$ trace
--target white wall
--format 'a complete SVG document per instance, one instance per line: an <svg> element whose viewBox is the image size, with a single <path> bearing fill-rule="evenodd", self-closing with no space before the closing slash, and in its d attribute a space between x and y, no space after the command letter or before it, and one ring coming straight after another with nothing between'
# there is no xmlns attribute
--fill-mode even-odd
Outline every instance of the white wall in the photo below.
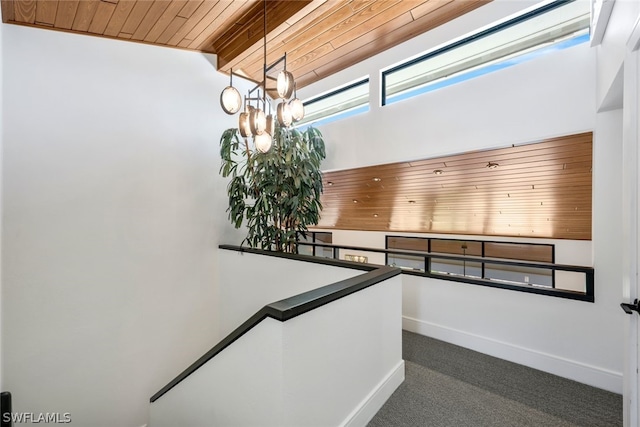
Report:
<svg viewBox="0 0 640 427"><path fill-rule="evenodd" d="M396 276L284 323L284 353L285 405L286 409L284 425L295 427L300 426L365 426L404 379L404 362L402 358L402 276Z"/></svg>
<svg viewBox="0 0 640 427"><path fill-rule="evenodd" d="M640 12L640 2L632 0L615 0L612 12L601 44L595 48L598 58L597 69L596 101L599 108L608 109L612 103L618 108L622 108L622 81L621 76L626 50L626 44L634 24ZM616 100L611 100L611 93L612 89L616 91ZM618 85L617 89L611 86Z"/></svg>
<svg viewBox="0 0 640 427"><path fill-rule="evenodd" d="M373 105L369 112L319 126L327 145L327 159L323 166L324 170L348 168L427 158L538 141L546 138L592 130L594 125L595 107L593 92L595 57L586 43L566 50L551 53L537 59L400 102L378 108Z"/></svg>
<svg viewBox="0 0 640 427"><path fill-rule="evenodd" d="M231 332L259 310L266 305L310 290L362 274L360 270L337 267L248 253L244 253L220 249L218 255L220 265L219 272L219 297L221 302L219 323L221 336L225 336ZM172 379L168 377L167 382Z"/></svg>
<svg viewBox="0 0 640 427"><path fill-rule="evenodd" d="M4 198L2 256L2 338L3 388L12 391L15 412L70 412L74 425L109 426L119 425L140 426L147 422L149 397L164 385L163 379L189 364L218 341L217 244L237 240L227 224L225 184L218 174L219 163L218 142L223 129L233 126L235 120L221 113L217 97L227 81L202 54L4 24L2 38L4 151L2 174Z"/></svg>
<svg viewBox="0 0 640 427"><path fill-rule="evenodd" d="M403 328L541 370L615 392L621 393L621 374L619 365L621 356L619 337L610 327L611 322L605 306L583 302L484 287L406 275L403 282Z"/></svg>
<svg viewBox="0 0 640 427"><path fill-rule="evenodd" d="M2 190L2 178L3 174L2 169L3 137L4 133L3 112L4 97L3 92L4 83L3 76L3 46L2 35L5 24L0 23L0 218L2 218L3 211L2 210L3 203ZM2 222L0 219L0 391L4 391L3 372L2 341L3 341L2 328L2 258Z"/></svg>
<svg viewBox="0 0 640 427"><path fill-rule="evenodd" d="M593 163L593 212L592 216L594 266L595 274L595 293L596 303L592 313L599 320L599 329L604 343L608 341L610 346L610 357L615 357L615 371L622 371L624 349L623 324L626 316L619 305L623 300L623 264L624 252L623 237L624 229L622 200L623 196L623 167L622 114L621 109L597 114L594 144ZM598 335L593 335L593 340L600 339Z"/></svg>
<svg viewBox="0 0 640 427"><path fill-rule="evenodd" d="M189 427L214 426L253 426L278 427L283 425L284 409L283 382L283 323L268 317L150 405L150 427L176 426Z"/></svg>
<svg viewBox="0 0 640 427"><path fill-rule="evenodd" d="M603 202L594 207L594 220L604 225L593 233L597 250L595 260L596 300L594 304L439 280L405 276L403 283L403 306L404 328L500 357L613 391L620 392L621 337L618 329L625 314L616 310L621 298L620 289L621 277L620 218L616 219L609 205L620 199L619 172L612 171L595 187ZM592 242L586 241L535 239L494 238L490 240L528 241L556 244L556 263L593 266ZM426 237L418 233L390 233L323 229L333 233L333 244L385 248L385 235L396 235ZM596 149L597 166L621 161L619 137L622 128L604 124L598 127L599 144ZM362 252L371 262L384 263L384 254ZM483 239L481 236L428 235L430 237ZM568 288L562 277L558 276L556 280L559 287ZM351 250L342 250L340 254L360 252ZM579 279L584 288L584 275L577 275ZM616 112L604 113L615 118ZM615 347L620 351L607 351Z"/></svg>
<svg viewBox="0 0 640 427"><path fill-rule="evenodd" d="M622 391L622 313L618 306L621 295L620 260L622 256L620 218L620 138L611 117L596 121L596 53L586 43L505 69L384 107L378 107L379 70L405 58L413 56L504 16L507 8L521 8L525 3L496 1L463 17L305 89L304 96L311 96L363 75L371 75L372 101L370 112L319 126L327 141L328 160L323 167L328 170L412 160L538 141L550 137L594 130L594 190L593 242L558 242L557 263L596 265L596 300L594 304L488 288L412 277L404 285L404 327L422 333L618 392ZM371 232L365 239L359 234L340 231L334 243L355 245L367 241L384 245L383 236Z"/></svg>
<svg viewBox="0 0 640 427"><path fill-rule="evenodd" d="M198 427L207 425L264 426L335 426L342 425L365 426L405 377L401 351L401 276L396 276L377 284L284 322L267 318L157 400L151 406L151 427L181 425ZM291 267L298 273L303 273L303 263ZM253 271L253 262L247 262ZM279 265L267 268L277 270Z"/></svg>

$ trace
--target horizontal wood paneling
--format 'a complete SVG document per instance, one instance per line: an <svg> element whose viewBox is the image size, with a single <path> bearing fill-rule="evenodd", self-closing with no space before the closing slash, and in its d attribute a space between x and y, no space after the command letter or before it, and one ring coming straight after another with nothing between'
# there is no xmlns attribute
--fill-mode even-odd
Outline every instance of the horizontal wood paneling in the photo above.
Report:
<svg viewBox="0 0 640 427"><path fill-rule="evenodd" d="M435 158L330 172L324 174L323 210L319 227L325 228L513 236L519 236L587 240L591 239L592 189L592 132L549 139L541 142ZM486 167L489 162L500 164L495 170Z"/></svg>
<svg viewBox="0 0 640 427"><path fill-rule="evenodd" d="M426 252L430 251L428 247L428 242L426 239L406 237L391 236L387 238L387 245L388 249L407 250Z"/></svg>
<svg viewBox="0 0 640 427"><path fill-rule="evenodd" d="M482 256L482 243L477 241L447 240L433 239L431 242L431 252L440 253L460 255Z"/></svg>
<svg viewBox="0 0 640 427"><path fill-rule="evenodd" d="M487 242L485 245L485 257L514 259L538 262L546 262L550 263L554 262L553 255L553 246L520 244L512 243L507 243Z"/></svg>

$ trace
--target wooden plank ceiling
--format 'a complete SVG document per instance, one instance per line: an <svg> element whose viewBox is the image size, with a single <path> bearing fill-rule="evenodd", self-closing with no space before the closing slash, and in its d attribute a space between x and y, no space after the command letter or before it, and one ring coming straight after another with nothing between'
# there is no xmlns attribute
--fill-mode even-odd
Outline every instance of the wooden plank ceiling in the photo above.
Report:
<svg viewBox="0 0 640 427"><path fill-rule="evenodd" d="M485 151L478 151L444 157L330 172L324 174L323 210L318 228L502 236L587 240L591 240L592 192L592 133L584 133L546 140L541 142ZM496 164L494 169L486 166Z"/></svg>
<svg viewBox="0 0 640 427"><path fill-rule="evenodd" d="M264 25L263 18L264 2L255 0L2 0L2 12L3 22L151 44L217 54L219 71L227 73L231 70L257 81L262 79ZM287 52L287 69L293 72L299 87L305 86L449 21L486 3L491 0L266 0L268 64Z"/></svg>

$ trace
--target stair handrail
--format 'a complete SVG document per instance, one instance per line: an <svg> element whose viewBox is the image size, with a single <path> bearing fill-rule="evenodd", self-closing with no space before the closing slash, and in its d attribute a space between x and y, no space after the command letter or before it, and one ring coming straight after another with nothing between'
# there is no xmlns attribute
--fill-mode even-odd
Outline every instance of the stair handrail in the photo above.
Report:
<svg viewBox="0 0 640 427"><path fill-rule="evenodd" d="M357 265L351 262L334 261L329 264L370 271L363 274L343 280L278 301L266 305L243 323L151 397L149 401L154 402L206 363L265 319L270 318L283 322L374 285L397 275L401 274L401 269L396 267L384 266L377 268L371 265ZM264 254L265 251L228 245L221 245L220 248L252 253ZM295 258L307 256L301 255L294 255Z"/></svg>

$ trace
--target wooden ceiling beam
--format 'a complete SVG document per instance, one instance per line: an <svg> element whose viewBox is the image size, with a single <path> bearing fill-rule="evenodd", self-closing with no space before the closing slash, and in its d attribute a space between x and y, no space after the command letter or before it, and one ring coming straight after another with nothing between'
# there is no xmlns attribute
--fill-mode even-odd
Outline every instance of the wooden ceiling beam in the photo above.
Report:
<svg viewBox="0 0 640 427"><path fill-rule="evenodd" d="M289 61L293 64L310 52L317 54L321 51L330 51L336 48L335 41L340 38L355 31L366 32L368 27L379 25L380 20L387 21L411 9L416 5L415 1L388 0L384 1L365 3L355 5L347 3L319 21L319 25L311 27L305 27L290 31L293 35L284 40L284 44L277 48L273 54L280 56L286 51ZM253 74L261 65L256 62L248 67L247 72ZM296 65L292 65L291 70L295 72Z"/></svg>
<svg viewBox="0 0 640 427"><path fill-rule="evenodd" d="M218 55L218 69L248 50L252 50L255 44L260 43L264 36L264 3L256 2L236 21L227 21L225 30L220 37L210 43L212 50ZM266 27L267 35L283 24L288 25L287 21L310 4L311 0L290 1L286 0L268 0L266 4Z"/></svg>
<svg viewBox="0 0 640 427"><path fill-rule="evenodd" d="M314 0L279 26L268 32L267 37L267 63L269 64L278 59L284 52L278 49L285 43L285 38L289 36L294 29L299 27L308 28L318 23L320 17L344 3L344 0ZM263 42L260 39L242 54L225 63L219 61L218 66L218 71L229 74L231 69L236 70L245 75L250 75L247 71L249 65L255 62L264 63L264 57Z"/></svg>
<svg viewBox="0 0 640 427"><path fill-rule="evenodd" d="M290 56L290 52L294 52L298 45L292 38L292 34L298 34L302 32L311 38L330 28L326 21L328 16L332 17L338 14L347 14L352 13L350 3L342 0L314 0L314 2L288 20L286 24L269 33L267 39L267 63L272 63L286 53ZM252 49L237 57L233 61L221 68L222 72L228 72L230 68L241 69L247 74L255 74L256 70L261 71L262 64L265 62L263 48L261 43L256 43Z"/></svg>

